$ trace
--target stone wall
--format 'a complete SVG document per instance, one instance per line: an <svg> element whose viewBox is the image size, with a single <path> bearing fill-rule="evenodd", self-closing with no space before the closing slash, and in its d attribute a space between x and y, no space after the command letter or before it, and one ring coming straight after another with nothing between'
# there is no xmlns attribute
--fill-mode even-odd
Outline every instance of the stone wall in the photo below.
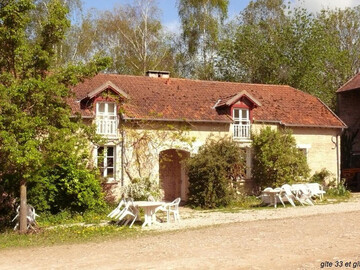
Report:
<svg viewBox="0 0 360 270"><path fill-rule="evenodd" d="M321 171L321 169L325 168L332 173L333 177L337 177L339 168L339 165L337 159L338 154L340 158L340 134L341 130L337 129L313 128L292 128L295 139L298 147L306 150L308 164L311 170L311 174ZM338 139L338 145L335 144Z"/></svg>
<svg viewBox="0 0 360 270"><path fill-rule="evenodd" d="M166 171L161 171L160 156L163 151L174 149L184 151L190 154L197 153L200 146L204 144L209 137L218 138L226 136L231 136L231 125L227 124L199 123L193 123L185 127L178 126L180 133L164 128L168 123L161 123L158 128L151 126L132 129L128 127L125 132L126 136L125 141L125 156L129 158L134 150L131 147L131 133L141 137L144 135L152 137L152 142L147 144L149 150L143 150L141 158L145 157L149 158L141 160L144 166L140 174L138 172L139 167L127 168L128 172L131 172L132 177L143 177L148 175L159 182L160 177L170 179L173 174L174 183L166 182L167 186L174 185L174 193L167 196L172 197L181 193L179 190L180 186L179 181L180 174L179 162L175 162L174 169L168 164ZM337 178L338 172L337 158L339 147L339 129L315 128L296 128L292 128L298 147L306 149L308 163L312 174L325 168L331 172ZM120 183L121 161L121 154L119 150L117 161L117 170L118 174L117 179ZM252 130L257 131L268 125L262 124L253 124ZM248 150L251 146L251 142L239 142L240 146ZM124 175L124 185L128 184L130 179L126 173ZM249 178L247 183L243 183L248 185L251 190L253 184ZM270 127L277 129L278 125L274 124ZM247 164L248 167L252 167L251 160ZM172 128L176 127L176 123L171 123ZM251 153L247 157L251 159ZM160 172L166 176L161 176ZM338 145L335 145L337 139ZM117 188L121 187L118 184Z"/></svg>

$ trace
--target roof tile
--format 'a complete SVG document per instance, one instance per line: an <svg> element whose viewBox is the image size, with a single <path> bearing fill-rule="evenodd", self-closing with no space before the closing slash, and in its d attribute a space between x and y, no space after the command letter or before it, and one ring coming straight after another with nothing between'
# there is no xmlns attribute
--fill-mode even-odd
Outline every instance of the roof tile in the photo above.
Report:
<svg viewBox="0 0 360 270"><path fill-rule="evenodd" d="M185 119L191 121L229 121L229 117L219 113L213 108L217 101L232 97L245 90L262 104L253 110L254 119L260 121L279 121L286 125L340 127L346 126L322 102L315 97L286 85L274 85L207 81L170 78L153 78L142 76L136 76L109 74L99 74L94 77L85 81L73 88L77 101L87 97L90 92L109 81L128 94L129 98L123 105L126 118L152 119L156 113L156 118L167 120L178 120ZM74 112L81 112L85 116L91 116L92 112L80 109L79 103L72 99L69 103Z"/></svg>
<svg viewBox="0 0 360 270"><path fill-rule="evenodd" d="M337 90L338 94L339 92L343 92L358 89L360 88L360 73L358 73Z"/></svg>

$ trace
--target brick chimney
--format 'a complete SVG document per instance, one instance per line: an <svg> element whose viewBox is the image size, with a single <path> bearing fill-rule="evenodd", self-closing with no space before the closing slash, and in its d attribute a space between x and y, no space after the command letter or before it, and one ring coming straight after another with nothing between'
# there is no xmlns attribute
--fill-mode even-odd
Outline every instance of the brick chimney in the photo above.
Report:
<svg viewBox="0 0 360 270"><path fill-rule="evenodd" d="M170 72L168 71L162 71L150 70L146 72L146 76L154 78L169 78L170 76Z"/></svg>

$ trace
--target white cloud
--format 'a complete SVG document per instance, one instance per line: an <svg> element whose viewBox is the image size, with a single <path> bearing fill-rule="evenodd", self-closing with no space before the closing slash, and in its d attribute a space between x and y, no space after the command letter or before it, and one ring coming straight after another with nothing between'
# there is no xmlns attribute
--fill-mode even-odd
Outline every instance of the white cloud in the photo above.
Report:
<svg viewBox="0 0 360 270"><path fill-rule="evenodd" d="M293 5L296 7L303 7L307 9L309 11L314 13L318 12L322 9L330 8L331 9L339 8L341 9L349 7L354 7L358 5L360 5L360 0L293 0Z"/></svg>

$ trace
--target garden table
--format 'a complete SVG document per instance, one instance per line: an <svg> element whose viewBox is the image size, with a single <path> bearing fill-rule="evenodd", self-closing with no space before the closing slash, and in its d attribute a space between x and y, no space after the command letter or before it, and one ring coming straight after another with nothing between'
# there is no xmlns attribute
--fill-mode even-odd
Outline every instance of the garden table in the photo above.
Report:
<svg viewBox="0 0 360 270"><path fill-rule="evenodd" d="M142 225L142 227L149 226L151 226L153 222L156 222L155 209L165 204L165 202L144 201L134 201L134 203L133 203L135 207L139 207L144 209L144 222Z"/></svg>
<svg viewBox="0 0 360 270"><path fill-rule="evenodd" d="M283 205L285 208L285 206L282 200L280 195L283 191L279 189L273 189L265 191L267 190L262 191L262 193L269 196L270 200L269 206L273 206L272 205L276 208L277 206L277 202L278 198L279 200Z"/></svg>

